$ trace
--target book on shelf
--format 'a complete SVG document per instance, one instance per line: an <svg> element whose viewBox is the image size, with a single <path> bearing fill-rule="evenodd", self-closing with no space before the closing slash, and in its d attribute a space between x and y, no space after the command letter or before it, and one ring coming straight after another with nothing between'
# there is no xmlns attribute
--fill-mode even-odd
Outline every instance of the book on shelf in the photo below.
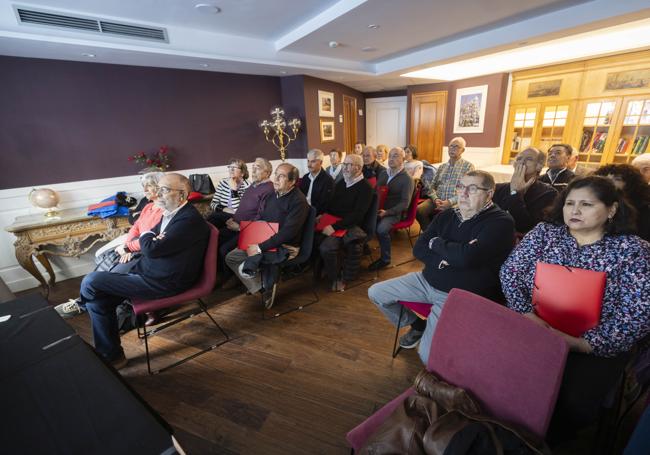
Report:
<svg viewBox="0 0 650 455"><path fill-rule="evenodd" d="M642 135L644 136L638 136L635 140L634 145L632 151L633 154L643 154L645 151L647 147L650 140L650 136L646 135Z"/></svg>
<svg viewBox="0 0 650 455"><path fill-rule="evenodd" d="M602 153L605 143L607 136L607 132L596 132L594 135L591 148L592 152L598 153Z"/></svg>
<svg viewBox="0 0 650 455"><path fill-rule="evenodd" d="M620 137L616 149L616 154L624 154L629 144L629 138L624 137Z"/></svg>

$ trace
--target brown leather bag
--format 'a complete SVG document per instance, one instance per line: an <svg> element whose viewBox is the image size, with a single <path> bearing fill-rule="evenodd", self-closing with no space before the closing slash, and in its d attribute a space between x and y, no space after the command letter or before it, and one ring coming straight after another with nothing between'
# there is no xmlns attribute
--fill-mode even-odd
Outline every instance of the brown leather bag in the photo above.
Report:
<svg viewBox="0 0 650 455"><path fill-rule="evenodd" d="M371 436L359 453L371 455L390 454L425 455L443 455L456 434L472 423L479 422L486 427L494 446L494 453L503 454L503 448L495 430L495 426L503 428L522 441L532 453L551 453L544 444L525 431L515 430L480 414L480 408L466 391L441 381L430 372L424 370L419 373L414 382L416 393L405 400Z"/></svg>

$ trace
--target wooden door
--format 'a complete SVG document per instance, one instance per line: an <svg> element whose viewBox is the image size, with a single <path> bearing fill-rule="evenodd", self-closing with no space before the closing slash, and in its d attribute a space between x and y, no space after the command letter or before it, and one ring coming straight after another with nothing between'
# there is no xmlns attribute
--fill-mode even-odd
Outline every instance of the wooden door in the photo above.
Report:
<svg viewBox="0 0 650 455"><path fill-rule="evenodd" d="M357 102L356 98L343 95L343 115L344 137L344 149L345 153L350 153L353 151L355 142L357 142Z"/></svg>
<svg viewBox="0 0 650 455"><path fill-rule="evenodd" d="M406 96L398 97L372 98L366 99L366 134L367 144L375 146L382 144L386 145L390 148L397 146L402 146L406 145L406 119L407 105Z"/></svg>
<svg viewBox="0 0 650 455"><path fill-rule="evenodd" d="M418 158L426 160L432 163L438 163L442 161L442 148L444 144L445 124L447 100L447 91L439 91L437 92L431 92L419 93L412 95L411 101L410 120L410 143L416 145L418 152Z"/></svg>

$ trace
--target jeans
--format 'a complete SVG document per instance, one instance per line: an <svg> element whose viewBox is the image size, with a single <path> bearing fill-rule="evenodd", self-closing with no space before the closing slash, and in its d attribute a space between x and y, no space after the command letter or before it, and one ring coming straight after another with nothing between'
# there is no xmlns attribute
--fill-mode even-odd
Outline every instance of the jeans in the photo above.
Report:
<svg viewBox="0 0 650 455"><path fill-rule="evenodd" d="M91 318L93 337L96 351L109 361L120 357L123 353L120 341L116 312L116 308L125 298L154 299L176 294L181 291L172 291L149 284L140 275L132 274L124 274L108 272L91 272L82 279L80 294L82 300Z"/></svg>
<svg viewBox="0 0 650 455"><path fill-rule="evenodd" d="M428 362L430 347L435 328L448 294L433 287L427 282L421 272L414 272L403 276L378 283L369 288L368 295L371 301L380 309L393 325L397 326L402 306L397 301L408 301L429 303L433 305L427 320L426 326L417 351L422 361L426 366ZM413 324L418 318L414 313L406 309L402 314L401 327Z"/></svg>
<svg viewBox="0 0 650 455"><path fill-rule="evenodd" d="M391 262L391 239L390 235L392 226L400 220L400 216L387 216L378 219L376 231L377 238L380 246L381 254L381 260L387 263Z"/></svg>

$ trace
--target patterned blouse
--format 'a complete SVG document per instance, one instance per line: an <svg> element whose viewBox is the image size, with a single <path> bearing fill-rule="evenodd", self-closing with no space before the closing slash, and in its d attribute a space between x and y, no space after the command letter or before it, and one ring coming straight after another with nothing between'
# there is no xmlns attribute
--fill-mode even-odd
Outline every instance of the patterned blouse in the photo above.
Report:
<svg viewBox="0 0 650 455"><path fill-rule="evenodd" d="M501 283L508 307L520 313L532 312L531 299L536 262L542 262L598 271L606 271L607 277L599 325L581 335L591 346L595 355L605 357L613 357L632 348L635 343L650 332L650 244L634 235L607 235L598 242L580 247L566 226L557 226L547 223L540 223L527 234L504 263L500 271Z"/></svg>
<svg viewBox="0 0 650 455"><path fill-rule="evenodd" d="M220 210L227 207L236 210L239 206L241 197L250 184L247 180L243 180L238 189L233 191L230 187L230 178L225 178L220 180L213 196L210 206L212 210Z"/></svg>

